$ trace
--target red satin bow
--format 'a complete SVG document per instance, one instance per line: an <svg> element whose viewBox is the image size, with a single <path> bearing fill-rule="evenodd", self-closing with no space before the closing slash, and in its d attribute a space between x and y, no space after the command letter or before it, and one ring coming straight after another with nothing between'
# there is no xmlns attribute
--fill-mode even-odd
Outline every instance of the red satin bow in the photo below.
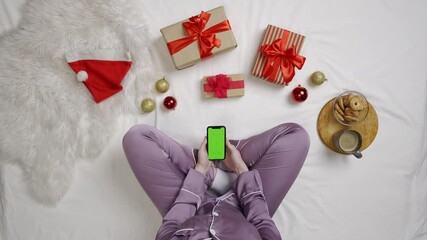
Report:
<svg viewBox="0 0 427 240"><path fill-rule="evenodd" d="M184 38L172 41L167 44L171 55L175 54L192 43L198 40L198 45L200 56L202 59L211 55L211 52L214 47L220 47L222 41L216 37L215 33L231 30L231 27L228 20L219 23L213 26L208 29L204 30L205 27L210 18L211 14L206 12L202 11L200 15L191 17L188 22L184 22L183 26L185 30L189 36Z"/></svg>
<svg viewBox="0 0 427 240"><path fill-rule="evenodd" d="M214 91L214 96L218 98L227 98L227 89L229 89L231 80L229 77L223 74L218 74L220 75L212 76L207 78L208 83L206 87L205 86L205 91L211 92Z"/></svg>
<svg viewBox="0 0 427 240"><path fill-rule="evenodd" d="M305 62L306 57L297 55L295 45L285 50L285 43L283 43L281 38L274 41L271 45L267 45L261 46L260 51L262 53L266 56L267 60L262 73L263 77L272 80L274 80L279 67L282 73L285 83L287 84L291 81L295 74L295 70L294 67L301 69Z"/></svg>

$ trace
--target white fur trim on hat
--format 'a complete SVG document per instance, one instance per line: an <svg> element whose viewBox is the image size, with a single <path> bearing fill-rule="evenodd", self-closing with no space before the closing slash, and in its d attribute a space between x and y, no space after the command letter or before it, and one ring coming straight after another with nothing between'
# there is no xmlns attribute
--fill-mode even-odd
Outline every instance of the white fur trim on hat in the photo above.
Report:
<svg viewBox="0 0 427 240"><path fill-rule="evenodd" d="M72 62L82 60L98 60L119 61L131 61L130 51L120 50L110 50L90 49L92 50L75 51L71 51L66 53L65 56L68 62Z"/></svg>

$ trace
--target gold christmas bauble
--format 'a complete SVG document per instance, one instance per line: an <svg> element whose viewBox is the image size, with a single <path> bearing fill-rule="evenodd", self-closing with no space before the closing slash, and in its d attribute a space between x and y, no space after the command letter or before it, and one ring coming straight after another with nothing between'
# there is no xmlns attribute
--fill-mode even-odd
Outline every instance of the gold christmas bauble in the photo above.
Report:
<svg viewBox="0 0 427 240"><path fill-rule="evenodd" d="M148 113L152 112L155 108L155 102L154 100L150 98L148 98L144 99L141 103L141 109L143 113Z"/></svg>
<svg viewBox="0 0 427 240"><path fill-rule="evenodd" d="M167 92L169 88L169 84L168 81L163 78L159 80L157 80L155 85L156 89L158 92L163 93Z"/></svg>
<svg viewBox="0 0 427 240"><path fill-rule="evenodd" d="M325 81L327 81L327 80L323 72L319 71L314 72L311 76L311 79L312 83L317 84L315 85L319 85L321 84Z"/></svg>

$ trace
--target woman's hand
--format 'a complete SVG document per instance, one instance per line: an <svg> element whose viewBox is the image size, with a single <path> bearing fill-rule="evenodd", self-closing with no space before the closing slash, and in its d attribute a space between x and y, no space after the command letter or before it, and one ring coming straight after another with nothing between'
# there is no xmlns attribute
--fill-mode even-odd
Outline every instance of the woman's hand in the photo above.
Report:
<svg viewBox="0 0 427 240"><path fill-rule="evenodd" d="M248 168L242 158L240 153L236 148L235 146L230 143L228 139L226 141L227 154L224 163L227 167L229 170L233 171L238 175L239 175L244 172L249 171Z"/></svg>
<svg viewBox="0 0 427 240"><path fill-rule="evenodd" d="M195 169L205 175L213 165L212 161L209 161L206 147L207 141L206 137L205 137L199 149L198 154L198 160L196 164Z"/></svg>

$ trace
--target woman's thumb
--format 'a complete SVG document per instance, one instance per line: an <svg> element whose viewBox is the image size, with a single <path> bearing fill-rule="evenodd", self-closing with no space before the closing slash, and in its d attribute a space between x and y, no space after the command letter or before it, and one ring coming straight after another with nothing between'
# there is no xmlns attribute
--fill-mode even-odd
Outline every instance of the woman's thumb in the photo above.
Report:
<svg viewBox="0 0 427 240"><path fill-rule="evenodd" d="M204 139L201 144L200 149L206 149L207 142L207 138L205 136Z"/></svg>
<svg viewBox="0 0 427 240"><path fill-rule="evenodd" d="M226 145L228 147L226 148L233 149L234 146L230 143L229 139L227 137L226 141Z"/></svg>

